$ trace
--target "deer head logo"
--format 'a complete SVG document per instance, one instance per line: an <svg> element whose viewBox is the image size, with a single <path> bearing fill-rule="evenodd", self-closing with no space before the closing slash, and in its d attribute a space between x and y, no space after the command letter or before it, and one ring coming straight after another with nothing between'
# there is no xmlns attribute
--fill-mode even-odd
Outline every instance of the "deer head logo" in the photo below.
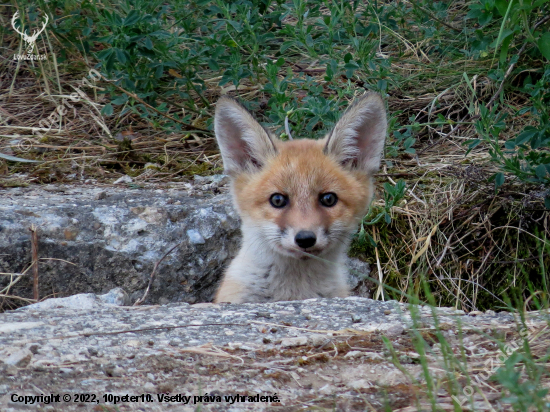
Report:
<svg viewBox="0 0 550 412"><path fill-rule="evenodd" d="M13 27L15 31L21 35L26 44L27 50L27 54L32 54L33 49L35 44L38 37L44 30L49 20L47 13L45 16L45 20L43 23L42 28L34 31L32 35L28 35L23 31L19 31L16 27L15 22L19 14L18 10L13 16L11 22ZM23 29L23 25L21 28Z"/></svg>

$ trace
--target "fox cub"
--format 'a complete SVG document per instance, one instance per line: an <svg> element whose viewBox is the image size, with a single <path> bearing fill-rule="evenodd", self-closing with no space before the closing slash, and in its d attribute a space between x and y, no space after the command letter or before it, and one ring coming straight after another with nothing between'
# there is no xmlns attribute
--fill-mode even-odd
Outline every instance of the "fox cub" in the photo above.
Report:
<svg viewBox="0 0 550 412"><path fill-rule="evenodd" d="M385 107L380 95L369 93L357 99L344 113L331 132L322 140L301 139L284 142L274 137L257 122L249 112L234 99L223 97L218 101L215 114L215 133L221 152L225 171L231 178L231 189L234 203L242 220L242 245L238 254L228 267L215 298L215 302L246 303L304 299L320 297L343 297L348 296L346 256L351 237L365 213L373 194L372 175L378 170L384 145L387 125Z"/></svg>

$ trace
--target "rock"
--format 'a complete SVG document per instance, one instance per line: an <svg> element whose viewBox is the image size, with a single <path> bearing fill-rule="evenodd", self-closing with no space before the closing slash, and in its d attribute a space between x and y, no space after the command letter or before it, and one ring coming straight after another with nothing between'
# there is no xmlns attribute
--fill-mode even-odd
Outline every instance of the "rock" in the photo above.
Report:
<svg viewBox="0 0 550 412"><path fill-rule="evenodd" d="M399 363L404 364L412 364L414 362L412 358L404 354L399 356Z"/></svg>
<svg viewBox="0 0 550 412"><path fill-rule="evenodd" d="M353 314L351 315L352 323L361 323L362 321L362 320L361 316L355 315L357 314Z"/></svg>
<svg viewBox="0 0 550 412"><path fill-rule="evenodd" d="M98 297L92 293L86 293L84 294L79 294L63 298L55 298L47 299L43 301L20 308L17 310L24 310L28 311L37 310L43 310L41 311L57 308L65 308L89 310L97 308L101 306L103 302Z"/></svg>
<svg viewBox="0 0 550 412"><path fill-rule="evenodd" d="M20 308L17 310L25 310L29 311L38 310L42 311L57 308L66 308L86 310L94 309L106 305L111 305L120 306L129 304L128 296L122 288L114 288L106 294L97 296L92 293L80 294L74 295L64 298L55 298L47 299L43 301Z"/></svg>
<svg viewBox="0 0 550 412"><path fill-rule="evenodd" d="M123 304L131 304L143 296L155 264L172 248L176 246L164 259L158 268L145 303L202 302L211 300L223 271L237 252L240 244L239 219L235 211L229 194L198 194L192 184L184 184L182 189L144 189L119 186L103 187L64 185L48 185L23 188L0 189L0 273L22 273L28 266L31 246L29 228L33 224L38 227L39 257L52 259L39 262L39 295L63 297L80 293L100 294L117 287L122 287L128 295ZM368 296L369 283L361 278L369 273L369 264L350 257L347 262L350 272L349 284L354 295ZM195 181L204 190L218 191L229 183L228 175L195 176ZM28 271L21 280L9 290L11 294L32 299L32 279ZM132 178L123 175L116 183L129 183ZM8 285L9 277L1 276L0 287ZM88 306L94 308L93 297Z"/></svg>
<svg viewBox="0 0 550 412"><path fill-rule="evenodd" d="M303 336L300 337L283 339L281 342L281 347L291 347L302 346L307 345L308 341L307 337Z"/></svg>
<svg viewBox="0 0 550 412"><path fill-rule="evenodd" d="M231 178L227 175L217 174L215 175L205 176L195 175L193 180L197 183L202 185L207 184L211 184L213 183L219 186L229 184Z"/></svg>
<svg viewBox="0 0 550 412"><path fill-rule="evenodd" d="M172 247L176 246L160 264L144 304L163 302L203 302L211 300L223 271L238 251L240 239L239 219L233 208L229 194L190 196L187 189L144 189L115 186L110 188L66 185L47 185L22 188L0 189L0 273L21 273L28 267L31 247L29 227L34 224L38 227L38 252L40 258L53 258L39 262L39 296L64 297L80 293L102 294L116 287L122 287L130 297L124 301L131 304L143 296L155 265ZM10 289L10 294L32 299L32 281L31 270ZM0 276L0 289L6 286L10 276Z"/></svg>
<svg viewBox="0 0 550 412"><path fill-rule="evenodd" d="M156 392L156 388L154 384L150 382L148 382L144 384L143 388L145 393L154 393Z"/></svg>
<svg viewBox="0 0 550 412"><path fill-rule="evenodd" d="M9 402L12 395L29 396L42 394L96 394L101 404L90 404L90 408L136 412L145 409L152 412L195 410L201 403L192 404L194 395L276 395L281 399L279 410L289 410L307 400L307 408L323 410L329 398L331 410L351 411L349 402L358 390L372 405L385 405L387 393L400 395L399 402L410 402L410 378L422 373L422 365L410 359L397 370L390 356L382 357L387 348L379 335L399 324L407 331L412 322L403 304L393 301L382 302L360 297L349 297L263 304L193 305L181 303L135 307L108 305L98 298L98 307L88 310L76 310L70 307L52 307L47 310L26 309L0 313L0 327L8 325L0 335L0 410L16 411L19 406ZM487 340L481 335L494 319L506 332L518 330L513 314L497 314L495 318L462 316L436 309L438 321L467 329L470 344ZM232 406L224 400L220 403L201 406L202 410L274 410L266 403L246 404L242 402ZM182 401L158 402L156 394L167 393L191 396L191 404L184 405ZM52 403L57 411L80 412L88 407L76 402ZM119 399L114 405L114 396L148 394L153 394L151 403ZM536 333L547 324L544 312L540 317L530 311L530 325ZM493 358L495 353L489 350L483 359L478 351L466 367L471 368ZM409 342L393 346L398 356L415 353ZM419 322L432 329L435 320L431 313L420 313ZM441 369L441 357L427 356L429 371ZM517 333L507 333L503 338L506 344L517 341ZM364 321L360 324L353 324L349 313L360 315ZM27 367L9 365L3 360L17 359L14 363ZM270 313L269 322L257 316ZM420 397L426 393L424 386L419 388ZM375 325L370 331L361 329L369 325ZM392 309L391 319L383 314ZM305 319L303 314L311 314L312 320ZM274 342L262 343L265 336ZM272 335L269 328L279 325ZM31 404L27 410L37 409Z"/></svg>
<svg viewBox="0 0 550 412"><path fill-rule="evenodd" d="M125 371L122 367L109 365L105 367L105 374L110 377L120 377L124 376Z"/></svg>
<svg viewBox="0 0 550 412"><path fill-rule="evenodd" d="M346 358L355 358L362 357L364 354L364 352L360 351L350 351L343 357Z"/></svg>
<svg viewBox="0 0 550 412"><path fill-rule="evenodd" d="M130 176L126 175L123 176L113 182L113 184L119 184L128 183L132 183L133 181L133 180Z"/></svg>
<svg viewBox="0 0 550 412"><path fill-rule="evenodd" d="M346 385L352 389L358 390L361 389L366 389L370 388L374 385L368 381L364 379L359 379L350 382Z"/></svg>
<svg viewBox="0 0 550 412"><path fill-rule="evenodd" d="M375 287L375 283L365 278L370 276L370 266L368 263L356 258L347 257L346 265L349 270L349 274L348 283L353 295L365 297L370 297L370 291Z"/></svg>
<svg viewBox="0 0 550 412"><path fill-rule="evenodd" d="M388 337L392 338L397 337L403 334L404 330L404 327L401 325L393 325L385 331L385 335Z"/></svg>
<svg viewBox="0 0 550 412"><path fill-rule="evenodd" d="M18 351L11 355L2 361L7 365L15 366L19 368L23 368L27 366L30 362L33 356L33 354L30 350L25 348Z"/></svg>
<svg viewBox="0 0 550 412"><path fill-rule="evenodd" d="M111 290L107 294L97 296L99 300L100 300L104 303L119 306L125 306L130 305L130 300L127 294L122 288L118 287Z"/></svg>
<svg viewBox="0 0 550 412"><path fill-rule="evenodd" d="M308 344L312 346L317 347L324 345L330 341L330 339L328 336L319 334L313 334L307 337Z"/></svg>

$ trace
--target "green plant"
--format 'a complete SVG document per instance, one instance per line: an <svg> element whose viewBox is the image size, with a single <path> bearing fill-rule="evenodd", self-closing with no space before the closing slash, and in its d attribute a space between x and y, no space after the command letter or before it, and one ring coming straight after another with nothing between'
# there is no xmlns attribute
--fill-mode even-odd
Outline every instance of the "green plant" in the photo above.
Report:
<svg viewBox="0 0 550 412"><path fill-rule="evenodd" d="M404 180L400 179L394 186L388 183L384 183L384 210L379 212L373 217L370 211L363 220L362 225L373 225L379 222L383 217L387 224L391 224L391 219L390 212L392 207L396 206L405 195L406 184Z"/></svg>
<svg viewBox="0 0 550 412"><path fill-rule="evenodd" d="M527 126L514 138L508 139L503 147L498 141L501 134L506 128L506 113L500 112L496 106L490 109L484 105L480 105L480 118L476 123L476 129L482 138L471 141L469 148L472 149L484 140L490 147L489 152L491 159L502 171L495 174L490 178L495 181L495 190L504 184L505 178L504 172L509 173L523 181L533 184L542 185L546 187L550 186L550 113L548 105L550 101L550 70L547 69L539 80L533 83L530 78L525 79L524 90L530 94L531 106L524 107L517 113L521 115L530 114L536 124ZM550 209L550 194L548 191L545 195L545 206Z"/></svg>
<svg viewBox="0 0 550 412"><path fill-rule="evenodd" d="M132 92L137 92L140 97L150 101L167 67L177 67L171 52L171 47L179 41L162 28L163 19L168 11L166 7L159 7L161 2L153 2L137 0L128 0L121 4L120 10L103 10L99 31L109 33L96 39L106 47L97 53L100 67L107 76L117 78L122 86ZM127 102L120 100L116 104L122 104Z"/></svg>
<svg viewBox="0 0 550 412"><path fill-rule="evenodd" d="M549 409L547 382L549 375L546 365L549 357L545 340L549 338L546 332L547 325L532 326L528 327L522 312L525 302L520 298L515 299L515 305L507 300L506 309L519 315L516 330L511 333L499 333L498 329L482 331L463 327L462 321L457 316L455 328L449 329L449 324L443 324L440 318L442 314L436 307L436 300L425 277L420 281L423 294L429 303L421 306L418 296L410 291L407 295L409 299L408 309L412 325L409 333L417 356L414 360L399 354L392 341L386 337L382 337L391 361L409 380L414 386L422 388L415 400L417 410L426 410L426 406L420 405L420 401L427 401L432 411L440 410L440 396L444 394L450 396L454 412L459 412L467 408L474 411L495 407L484 392L488 389L493 392L500 390L502 397L497 401L511 406L513 411L545 411ZM466 344L465 335L473 333L483 336L481 345ZM402 362L421 364L421 374L414 376ZM434 327L428 327L422 319L429 310ZM541 345L544 349L536 355L534 353ZM471 368L472 357L477 365ZM451 344L449 338L458 341ZM434 369L441 373L434 374ZM546 316L545 322L550 322Z"/></svg>
<svg viewBox="0 0 550 412"><path fill-rule="evenodd" d="M390 130L393 130L393 139L389 140L386 149L386 156L389 158L397 157L401 152L415 154L416 150L412 147L416 142L415 134L419 131L421 127L414 116L409 118L410 124L403 126L395 125L396 116L390 122Z"/></svg>
<svg viewBox="0 0 550 412"><path fill-rule="evenodd" d="M504 403L511 404L514 410L527 412L533 410L544 411L550 409L550 402L545 399L549 390L541 387L541 380L547 372L530 356L530 347L527 342L524 352L513 352L510 357L505 360L503 364L496 372L493 379L502 385L508 393L502 400ZM522 379L520 369L524 369L528 374L527 379Z"/></svg>
<svg viewBox="0 0 550 412"><path fill-rule="evenodd" d="M391 209L399 203L405 194L406 184L404 180L400 179L394 187L388 183L384 183L384 207L381 211L371 206L367 214L362 220L358 234L356 235L357 241L361 244L369 243L374 247L378 247L371 235L366 232L365 226L370 226L378 224L383 219L388 226L392 222L391 215Z"/></svg>
<svg viewBox="0 0 550 412"><path fill-rule="evenodd" d="M466 17L476 19L481 26L486 26L494 21L498 23L500 18L500 26L496 40L489 36L484 35L482 30L476 30L477 39L474 43L474 47L481 51L491 47L495 49L494 54L500 46L500 59L501 63L505 62L511 42L519 35L523 36L523 42L527 42L541 53L546 59L550 60L550 33L546 30L537 30L540 23L545 21L544 13L548 13L549 0L480 0L469 5L470 10ZM539 22L534 22L533 18L538 18Z"/></svg>
<svg viewBox="0 0 550 412"><path fill-rule="evenodd" d="M490 48L494 49L493 59L500 52L498 61L499 67L489 72L489 77L502 85L487 105L482 103L479 108L479 117L475 125L480 138L470 141L469 150L473 149L482 141L488 144L491 160L502 170L491 176L490 180L495 182L496 190L505 183L505 173L511 174L522 181L547 187L550 182L550 133L548 104L550 100L550 71L539 68L523 79L522 91L530 96L531 106L524 107L517 111L518 116L530 115L533 121L513 138L507 139L503 148L498 140L507 128L506 122L507 114L500 110L495 102L522 54L527 53L531 56L543 55L543 59L550 60L550 32L548 28L550 0L480 0L469 5L468 18L476 19L481 26L498 25L498 31L492 31L490 35L486 35L487 30L476 32L477 39L473 43L473 48L478 51L482 51L482 56L487 56ZM545 193L545 206L550 209L550 191ZM520 50L508 60L513 43Z"/></svg>

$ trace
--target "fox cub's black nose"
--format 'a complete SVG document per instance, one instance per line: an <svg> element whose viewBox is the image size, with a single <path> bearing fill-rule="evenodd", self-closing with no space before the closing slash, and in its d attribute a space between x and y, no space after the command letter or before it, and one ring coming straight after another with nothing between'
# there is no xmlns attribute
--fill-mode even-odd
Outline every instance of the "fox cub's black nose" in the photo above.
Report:
<svg viewBox="0 0 550 412"><path fill-rule="evenodd" d="M301 248L308 248L314 246L316 242L316 236L314 232L308 231L301 231L296 234L295 239L295 243Z"/></svg>

